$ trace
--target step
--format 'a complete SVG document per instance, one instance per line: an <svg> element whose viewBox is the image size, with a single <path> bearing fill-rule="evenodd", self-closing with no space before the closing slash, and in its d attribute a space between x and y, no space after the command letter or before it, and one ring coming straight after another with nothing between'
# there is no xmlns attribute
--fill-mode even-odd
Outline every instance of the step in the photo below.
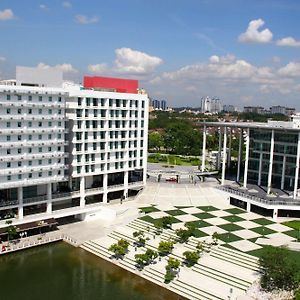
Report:
<svg viewBox="0 0 300 300"><path fill-rule="evenodd" d="M171 283L172 287L175 287L183 289L183 290L187 295L188 293L190 294L197 299L213 299L211 300L221 299L223 300L223 298L221 298L205 290L201 289L198 286L197 288L180 280L181 279L177 279L172 282Z"/></svg>
<svg viewBox="0 0 300 300"><path fill-rule="evenodd" d="M246 291L249 286L250 285L245 286L245 285L240 283L236 281L231 278L222 277L221 274L215 274L214 272L210 272L207 270L200 268L196 266L194 266L193 265L192 270L200 274L210 278L228 285L230 288L230 286L234 287L243 291Z"/></svg>
<svg viewBox="0 0 300 300"><path fill-rule="evenodd" d="M246 253L227 248L223 246L219 246L217 249L227 253L231 255L239 256L240 257L244 257L242 258L248 261L251 262L258 264L259 259L256 257L250 255Z"/></svg>

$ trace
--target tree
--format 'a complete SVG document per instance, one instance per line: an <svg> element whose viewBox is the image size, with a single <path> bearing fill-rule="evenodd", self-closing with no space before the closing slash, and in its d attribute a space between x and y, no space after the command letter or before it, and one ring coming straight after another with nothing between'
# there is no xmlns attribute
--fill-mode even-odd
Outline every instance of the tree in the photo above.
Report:
<svg viewBox="0 0 300 300"><path fill-rule="evenodd" d="M173 217L169 216L165 216L161 218L162 227L166 229L171 227L173 221Z"/></svg>
<svg viewBox="0 0 300 300"><path fill-rule="evenodd" d="M139 268L143 268L144 266L148 265L154 261L157 257L158 256L157 252L154 251L150 249L147 249L145 253L141 254L136 254L135 257L136 262Z"/></svg>
<svg viewBox="0 0 300 300"><path fill-rule="evenodd" d="M181 229L177 229L175 232L178 237L178 239L180 243L184 243L188 241L189 237L192 235L192 231L188 230L187 230L180 228Z"/></svg>
<svg viewBox="0 0 300 300"><path fill-rule="evenodd" d="M183 254L183 255L185 258L185 263L188 267L192 266L197 263L200 257L199 253L198 252L198 251L193 252L191 251L185 251Z"/></svg>
<svg viewBox="0 0 300 300"><path fill-rule="evenodd" d="M126 253L128 249L129 243L128 241L124 239L120 239L117 243L111 245L108 250L114 253L114 255L117 259L120 258L122 259L123 257Z"/></svg>
<svg viewBox="0 0 300 300"><path fill-rule="evenodd" d="M220 239L220 235L216 232L214 232L212 236L213 240L213 244L216 245L217 244L219 239Z"/></svg>
<svg viewBox="0 0 300 300"><path fill-rule="evenodd" d="M166 267L165 282L168 283L174 279L175 275L178 271L178 269L180 265L180 261L178 259L170 258L169 257L168 263Z"/></svg>
<svg viewBox="0 0 300 300"><path fill-rule="evenodd" d="M262 254L259 261L261 268L261 287L266 290L269 291L276 289L292 290L299 286L300 273L300 269L298 265L294 262L290 255L289 251L285 248L274 247L270 246L266 246L263 250Z"/></svg>
<svg viewBox="0 0 300 300"><path fill-rule="evenodd" d="M160 241L158 248L158 251L161 256L163 256L168 254L172 251L174 243L170 241Z"/></svg>
<svg viewBox="0 0 300 300"><path fill-rule="evenodd" d="M140 231L133 232L133 237L137 238L137 241L135 243L136 246L141 247L145 246L146 240L144 237L144 232L140 230Z"/></svg>
<svg viewBox="0 0 300 300"><path fill-rule="evenodd" d="M159 152L161 148L163 145L163 140L161 134L158 132L153 132L149 134L148 141L148 147L149 149L153 149L158 152Z"/></svg>
<svg viewBox="0 0 300 300"><path fill-rule="evenodd" d="M12 220L8 220L5 222L8 226L9 225L6 229L6 231L8 235L8 241L13 239L18 235L17 231L17 227L12 225L10 224L12 224Z"/></svg>
<svg viewBox="0 0 300 300"><path fill-rule="evenodd" d="M205 248L205 242L203 242L199 241L196 247L197 251L199 254L203 252Z"/></svg>

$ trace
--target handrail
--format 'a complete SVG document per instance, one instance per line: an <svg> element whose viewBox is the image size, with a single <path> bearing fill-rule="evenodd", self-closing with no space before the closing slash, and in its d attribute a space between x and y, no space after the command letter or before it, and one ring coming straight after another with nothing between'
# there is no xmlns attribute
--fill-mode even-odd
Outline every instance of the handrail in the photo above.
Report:
<svg viewBox="0 0 300 300"><path fill-rule="evenodd" d="M266 199L259 197L247 194L236 190L230 187L226 187L222 186L223 187L218 187L218 189L240 196L244 197L253 201L270 205L285 205L300 206L300 201L280 200L276 200Z"/></svg>

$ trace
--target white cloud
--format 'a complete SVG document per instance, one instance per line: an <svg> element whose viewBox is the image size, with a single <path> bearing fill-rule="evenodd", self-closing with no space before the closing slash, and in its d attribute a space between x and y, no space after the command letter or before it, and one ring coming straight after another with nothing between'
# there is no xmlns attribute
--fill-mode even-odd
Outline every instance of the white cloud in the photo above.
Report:
<svg viewBox="0 0 300 300"><path fill-rule="evenodd" d="M285 66L279 69L278 72L279 75L289 77L299 77L300 75L300 63L298 62L290 62Z"/></svg>
<svg viewBox="0 0 300 300"><path fill-rule="evenodd" d="M295 40L293 37L287 37L283 38L277 41L276 43L278 46L293 47L300 47L300 41Z"/></svg>
<svg viewBox="0 0 300 300"><path fill-rule="evenodd" d="M67 1L63 1L65 2L62 2L62 6L65 8L71 8L72 6L71 2Z"/></svg>
<svg viewBox="0 0 300 300"><path fill-rule="evenodd" d="M151 56L143 52L142 52L128 48L120 48L115 50L116 57L115 61L116 67L116 71L120 73L138 74L145 75L150 73L154 71L156 67L158 67L164 61L160 58L155 56Z"/></svg>
<svg viewBox="0 0 300 300"><path fill-rule="evenodd" d="M5 9L1 11L0 12L0 21L4 21L11 20L16 18L12 10L10 9Z"/></svg>
<svg viewBox="0 0 300 300"><path fill-rule="evenodd" d="M50 9L44 4L40 4L39 7L41 10L47 11Z"/></svg>
<svg viewBox="0 0 300 300"><path fill-rule="evenodd" d="M83 15L76 15L75 18L76 22L80 24L85 25L89 24L96 23L100 20L99 19L97 16L90 17Z"/></svg>
<svg viewBox="0 0 300 300"><path fill-rule="evenodd" d="M260 31L259 30L265 23L262 19L259 19L255 20L251 20L249 24L247 30L239 36L239 40L240 42L249 43L268 43L272 41L273 34L272 33L269 29L265 29Z"/></svg>
<svg viewBox="0 0 300 300"><path fill-rule="evenodd" d="M103 73L107 71L107 64L101 63L103 64L88 65L88 71L92 73L96 73L98 74Z"/></svg>
<svg viewBox="0 0 300 300"><path fill-rule="evenodd" d="M0 62L5 62L6 60L6 58L2 56L0 56Z"/></svg>
<svg viewBox="0 0 300 300"><path fill-rule="evenodd" d="M78 71L78 70L74 68L71 64L65 63L61 64L58 64L52 67L59 69L60 70L65 73L77 73ZM51 66L41 62L37 66L37 68L43 69L47 69L51 67L53 66Z"/></svg>

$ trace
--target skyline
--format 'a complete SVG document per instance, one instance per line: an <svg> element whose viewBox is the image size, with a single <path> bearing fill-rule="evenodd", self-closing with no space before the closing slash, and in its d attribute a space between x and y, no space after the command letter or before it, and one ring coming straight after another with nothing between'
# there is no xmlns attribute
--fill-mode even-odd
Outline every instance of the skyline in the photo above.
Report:
<svg viewBox="0 0 300 300"><path fill-rule="evenodd" d="M300 45L299 20L300 2L277 0L248 2L248 7L242 0L219 1L215 0L163 1L140 1L136 0L112 1L108 4L97 1L37 1L29 0L25 2L3 0L0 5L0 29L2 33L2 42L0 48L0 79L14 78L15 65L36 66L43 68L55 66L63 70L65 79L80 82L83 75L97 75L140 79L140 87L144 87L152 98L166 99L169 106L199 106L201 97L208 95L219 97L224 104L232 104L238 107L250 105L260 105L265 106L280 105L291 106L300 109L298 102L300 89Z"/></svg>

